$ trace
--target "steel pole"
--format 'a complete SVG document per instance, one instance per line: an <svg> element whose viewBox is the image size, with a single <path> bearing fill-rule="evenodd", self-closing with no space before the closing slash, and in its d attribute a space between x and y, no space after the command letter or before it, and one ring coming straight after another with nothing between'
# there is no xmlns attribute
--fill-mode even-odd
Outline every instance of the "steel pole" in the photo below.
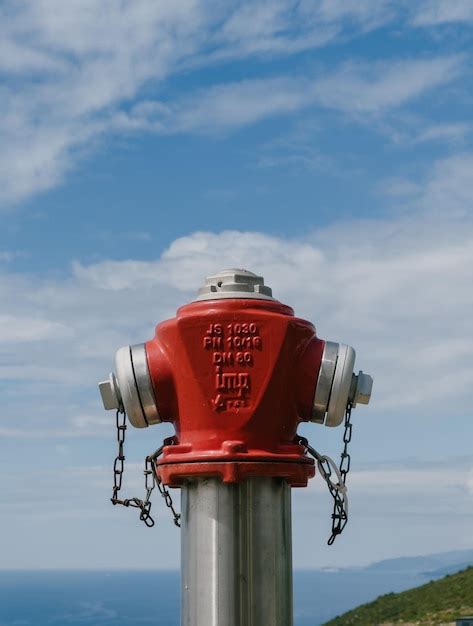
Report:
<svg viewBox="0 0 473 626"><path fill-rule="evenodd" d="M268 477L253 477L241 483L225 484L218 478L200 479L187 482L182 488L182 511L181 548L182 586L181 591L182 613L182 626L292 626L292 547L291 524L291 489L285 480Z"/></svg>

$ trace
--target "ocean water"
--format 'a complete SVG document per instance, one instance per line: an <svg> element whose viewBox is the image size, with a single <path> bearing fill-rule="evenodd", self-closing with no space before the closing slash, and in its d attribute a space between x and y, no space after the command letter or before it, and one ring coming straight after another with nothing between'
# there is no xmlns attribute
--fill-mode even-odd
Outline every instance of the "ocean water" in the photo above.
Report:
<svg viewBox="0 0 473 626"><path fill-rule="evenodd" d="M175 571L30 571L1 571L0 576L0 626L149 626L179 626L179 574ZM295 626L318 626L332 617L384 593L404 589L427 581L421 574L377 571L373 572L368 569L332 572L316 571L295 571L294 579Z"/></svg>

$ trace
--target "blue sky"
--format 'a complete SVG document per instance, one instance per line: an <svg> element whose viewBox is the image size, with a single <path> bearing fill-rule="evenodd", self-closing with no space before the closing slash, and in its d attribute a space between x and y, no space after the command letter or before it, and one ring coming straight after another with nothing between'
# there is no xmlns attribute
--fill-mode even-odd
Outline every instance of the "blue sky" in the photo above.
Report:
<svg viewBox="0 0 473 626"><path fill-rule="evenodd" d="M332 0L252 2L73 0L38 0L34 3L0 2L0 352L2 516L2 567L177 567L180 539L165 509L157 499L158 527L148 532L130 511L118 511L108 503L114 442L113 415L103 412L95 384L111 370L116 348L152 337L154 325L191 299L204 276L224 267L243 266L265 276L276 296L315 323L321 338L349 343L358 350L357 366L376 377L372 403L355 411L350 525L332 548L326 547L331 502L319 479L294 494L294 562L297 567L357 565L386 557L471 547L473 512L473 465L471 439L473 225L472 64L473 5L467 0L401 2ZM129 433L129 491L141 493L141 459L170 432L162 425ZM301 428L316 447L337 457L342 432L310 425Z"/></svg>

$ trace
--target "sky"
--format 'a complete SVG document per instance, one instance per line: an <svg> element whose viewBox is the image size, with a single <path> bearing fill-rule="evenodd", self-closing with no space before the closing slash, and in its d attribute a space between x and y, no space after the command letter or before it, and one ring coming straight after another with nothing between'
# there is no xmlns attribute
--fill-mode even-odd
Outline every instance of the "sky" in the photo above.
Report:
<svg viewBox="0 0 473 626"><path fill-rule="evenodd" d="M116 349L152 338L155 325L194 297L205 276L227 267L243 267L262 275L277 297L315 324L320 338L350 344L357 350L357 368L374 375L372 403L354 410L349 525L331 548L327 546L332 502L320 478L293 492L294 565L301 568L353 566L391 557L472 548L473 500L472 412L473 196L473 5L470 0L305 0L237 1L201 0L39 0L28 2L0 1L0 384L1 568L171 568L179 565L179 534L160 498L155 497L156 528L146 529L133 510L120 510L110 504L115 437L113 412L104 412L96 385L113 367ZM168 424L128 431L126 492L142 497L142 459L173 431ZM308 423L300 428L316 448L338 459L343 431Z"/></svg>

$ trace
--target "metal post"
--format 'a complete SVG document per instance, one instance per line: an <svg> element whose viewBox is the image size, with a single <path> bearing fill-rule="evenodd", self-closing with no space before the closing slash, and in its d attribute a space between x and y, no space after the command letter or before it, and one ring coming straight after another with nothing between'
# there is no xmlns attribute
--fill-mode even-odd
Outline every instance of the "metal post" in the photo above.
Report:
<svg viewBox="0 0 473 626"><path fill-rule="evenodd" d="M285 480L271 477L253 477L240 483L226 484L216 477L188 481L182 488L182 550L181 555L182 589L182 626L292 626L292 548L291 525L291 489Z"/></svg>

